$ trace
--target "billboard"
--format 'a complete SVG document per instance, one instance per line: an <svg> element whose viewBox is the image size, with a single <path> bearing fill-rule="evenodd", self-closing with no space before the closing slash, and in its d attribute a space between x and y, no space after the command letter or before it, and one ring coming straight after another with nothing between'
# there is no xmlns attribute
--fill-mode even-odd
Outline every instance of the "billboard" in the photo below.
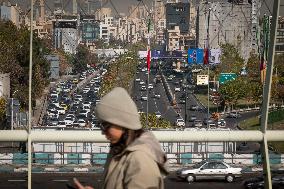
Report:
<svg viewBox="0 0 284 189"><path fill-rule="evenodd" d="M138 51L138 55L140 59L142 59L147 57L147 51Z"/></svg>
<svg viewBox="0 0 284 189"><path fill-rule="evenodd" d="M219 64L220 62L221 53L221 49L210 49L209 62L211 64Z"/></svg>
<svg viewBox="0 0 284 189"><path fill-rule="evenodd" d="M219 84L223 84L227 82L228 81L235 80L237 77L238 76L234 73L221 73L219 77Z"/></svg>
<svg viewBox="0 0 284 189"><path fill-rule="evenodd" d="M209 76L207 75L197 75L197 85L208 85L209 81Z"/></svg>
<svg viewBox="0 0 284 189"><path fill-rule="evenodd" d="M194 48L196 49L188 49L188 63L191 64L203 64L203 49L199 48Z"/></svg>

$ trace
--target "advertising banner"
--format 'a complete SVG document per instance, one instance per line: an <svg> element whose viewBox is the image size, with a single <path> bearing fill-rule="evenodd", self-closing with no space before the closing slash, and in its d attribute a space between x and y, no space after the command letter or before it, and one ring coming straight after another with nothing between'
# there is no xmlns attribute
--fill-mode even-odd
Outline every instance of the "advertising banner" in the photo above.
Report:
<svg viewBox="0 0 284 189"><path fill-rule="evenodd" d="M142 59L147 57L147 51L138 51L138 55L140 59Z"/></svg>
<svg viewBox="0 0 284 189"><path fill-rule="evenodd" d="M210 49L210 51L209 60L210 64L220 64L221 50L222 49Z"/></svg>

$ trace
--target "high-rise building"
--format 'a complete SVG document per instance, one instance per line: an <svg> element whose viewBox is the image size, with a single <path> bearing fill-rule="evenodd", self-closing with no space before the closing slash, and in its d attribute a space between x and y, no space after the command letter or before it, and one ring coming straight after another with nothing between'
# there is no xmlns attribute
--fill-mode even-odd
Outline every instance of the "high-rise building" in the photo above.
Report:
<svg viewBox="0 0 284 189"><path fill-rule="evenodd" d="M97 20L103 21L105 18L106 17L110 17L112 15L112 11L111 8L110 8L103 7L101 8L100 9L96 11L95 15Z"/></svg>
<svg viewBox="0 0 284 189"><path fill-rule="evenodd" d="M166 6L166 28L169 30L175 30L175 26L179 26L180 33L183 34L187 34L189 31L190 8L190 4L188 3L167 3Z"/></svg>
<svg viewBox="0 0 284 189"><path fill-rule="evenodd" d="M251 36L252 18L251 14L252 12L252 7L250 3L243 1L243 3L238 4L234 3L230 3L227 1L216 1L206 4L206 2L200 3L199 8L198 21L199 19L198 28L198 47L202 48L207 47L207 40L208 42L207 33L208 22L209 24L209 28L208 32L209 38L209 47L219 49L221 44L230 43L237 47L242 57L246 59L249 57L251 51L252 45L252 34Z"/></svg>
<svg viewBox="0 0 284 189"><path fill-rule="evenodd" d="M59 19L54 19L53 22L53 35L54 47L57 48L62 48L64 51L69 53L72 54L76 53L76 49L79 43L80 43L79 32L78 28L77 27L77 18L76 16L70 17L66 18L63 17Z"/></svg>
<svg viewBox="0 0 284 189"><path fill-rule="evenodd" d="M280 18L279 16L277 31L276 41L275 48L275 52L278 53L284 53L284 18L282 15Z"/></svg>

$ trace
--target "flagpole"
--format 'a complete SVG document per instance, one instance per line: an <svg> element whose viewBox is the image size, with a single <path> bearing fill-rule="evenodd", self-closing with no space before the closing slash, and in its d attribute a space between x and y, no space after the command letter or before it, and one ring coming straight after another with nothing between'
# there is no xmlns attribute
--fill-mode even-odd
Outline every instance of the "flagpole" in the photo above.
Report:
<svg viewBox="0 0 284 189"><path fill-rule="evenodd" d="M210 87L209 85L210 77L209 60L209 29L210 15L211 7L210 9L209 5L207 0L207 7L209 7L208 11L207 24L207 36L206 53L206 60L205 60L207 64L208 78L208 89L207 87L208 92L207 107L207 130L209 127L209 121L208 123L210 112Z"/></svg>
<svg viewBox="0 0 284 189"><path fill-rule="evenodd" d="M147 97L146 114L146 130L150 129L149 128L149 121L148 117L149 113L148 114L149 108L149 82L150 66L151 58L150 41L150 29L151 21L149 17L148 24L148 38L147 55L147 73L148 71L147 78Z"/></svg>

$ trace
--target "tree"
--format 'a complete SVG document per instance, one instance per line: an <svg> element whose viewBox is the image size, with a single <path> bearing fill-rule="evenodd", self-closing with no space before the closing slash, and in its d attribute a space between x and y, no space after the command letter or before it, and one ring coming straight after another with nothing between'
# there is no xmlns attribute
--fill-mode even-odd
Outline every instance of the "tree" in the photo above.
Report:
<svg viewBox="0 0 284 189"><path fill-rule="evenodd" d="M6 103L7 103L6 99L1 97L0 100L0 122L3 121L6 115Z"/></svg>
<svg viewBox="0 0 284 189"><path fill-rule="evenodd" d="M244 60L239 54L238 50L232 45L227 43L228 44L222 44L221 47L222 51L221 60L221 64L217 65L215 69L215 71L217 75L221 73L234 73L238 74L241 70L244 65Z"/></svg>
<svg viewBox="0 0 284 189"><path fill-rule="evenodd" d="M245 82L242 78L238 78L238 79L230 81L227 81L225 84L221 85L220 89L219 89L222 99L224 100L225 106L230 107L233 105L236 105L239 99L242 99L245 95Z"/></svg>
<svg viewBox="0 0 284 189"><path fill-rule="evenodd" d="M260 81L260 74L259 59L257 55L251 53L249 58L247 62L246 69L247 73L247 77L251 80L258 81Z"/></svg>
<svg viewBox="0 0 284 189"><path fill-rule="evenodd" d="M87 46L81 44L77 46L76 53L73 57L73 61L72 59L73 64L73 68L78 72L79 72L83 71L87 69L87 65L90 64L91 64L91 59L92 57L90 52Z"/></svg>
<svg viewBox="0 0 284 189"><path fill-rule="evenodd" d="M29 55L30 33L27 27L22 27L18 29L12 22L0 21L0 63L0 69L2 73L10 73L11 94L17 90L22 92L16 94L15 98L19 98L22 108L27 109L28 107L28 90L22 90L24 89L28 89L29 83ZM48 50L48 49L44 47L43 42L38 37L34 35L33 38L33 82L32 91L33 89L32 98L34 99L42 94L45 85L47 85L49 69L49 65L43 56Z"/></svg>

